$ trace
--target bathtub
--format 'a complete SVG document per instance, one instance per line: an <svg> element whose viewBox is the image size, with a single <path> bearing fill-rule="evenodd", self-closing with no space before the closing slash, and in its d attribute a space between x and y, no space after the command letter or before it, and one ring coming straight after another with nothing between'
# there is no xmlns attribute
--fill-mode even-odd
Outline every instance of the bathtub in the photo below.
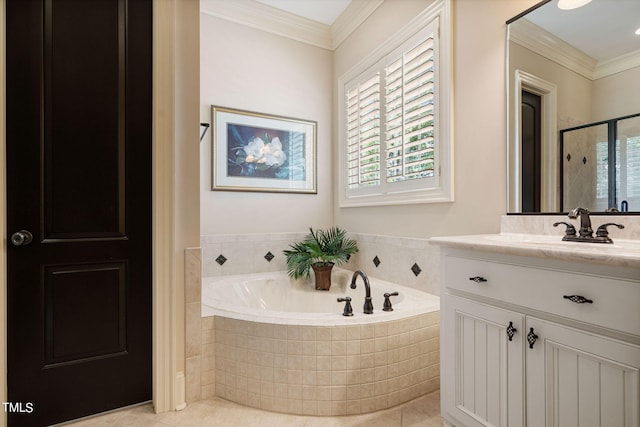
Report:
<svg viewBox="0 0 640 427"><path fill-rule="evenodd" d="M202 316L217 315L237 319L280 324L288 324L312 326L368 324L400 319L423 313L439 310L439 297L427 293L374 278L369 278L374 311L372 315L363 314L365 287L362 278L358 277L356 289L349 288L352 272L335 267L332 276L332 285L330 291L315 291L312 276L310 280L289 278L285 272L274 272L203 278L202 291ZM351 296L354 317L342 316L345 303L337 303L337 297ZM400 295L391 297L393 311L386 312L382 310L384 299L383 294L398 291Z"/></svg>
<svg viewBox="0 0 640 427"><path fill-rule="evenodd" d="M361 414L389 408L416 398L439 388L439 297L370 277L374 313L369 315L362 313L365 291L362 279L358 278L356 290L350 289L351 271L334 268L331 291L316 291L311 280L292 280L283 272L202 278L202 317L213 321L214 326L203 340L215 344L214 371L215 395L251 407L293 414L329 416ZM348 317L342 315L344 303L337 303L336 298L351 296L354 316ZM382 311L384 293L398 291L400 295L391 298L394 310L389 312Z"/></svg>

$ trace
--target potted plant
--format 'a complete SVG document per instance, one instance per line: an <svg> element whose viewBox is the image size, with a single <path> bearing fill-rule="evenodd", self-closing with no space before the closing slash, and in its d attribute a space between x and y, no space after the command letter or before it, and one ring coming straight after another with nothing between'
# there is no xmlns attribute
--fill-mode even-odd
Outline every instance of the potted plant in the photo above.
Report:
<svg viewBox="0 0 640 427"><path fill-rule="evenodd" d="M334 265L339 265L347 262L350 255L358 252L357 241L346 238L346 231L337 227L333 227L327 230L314 230L310 227L310 232L303 241L290 245L291 249L283 251L287 261L288 275L293 278L310 277L310 270L313 269L315 276L315 289L320 290L329 290L331 283L331 272Z"/></svg>

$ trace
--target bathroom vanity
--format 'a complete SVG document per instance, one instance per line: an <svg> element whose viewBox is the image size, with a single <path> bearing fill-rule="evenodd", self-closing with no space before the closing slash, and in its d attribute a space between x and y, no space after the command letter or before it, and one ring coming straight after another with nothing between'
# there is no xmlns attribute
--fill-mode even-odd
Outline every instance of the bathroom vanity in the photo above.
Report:
<svg viewBox="0 0 640 427"><path fill-rule="evenodd" d="M618 240L612 245L561 242L558 235L505 234L432 238L431 243L441 246L441 383L442 417L451 425L459 427L486 426L581 426L640 426L640 241Z"/></svg>

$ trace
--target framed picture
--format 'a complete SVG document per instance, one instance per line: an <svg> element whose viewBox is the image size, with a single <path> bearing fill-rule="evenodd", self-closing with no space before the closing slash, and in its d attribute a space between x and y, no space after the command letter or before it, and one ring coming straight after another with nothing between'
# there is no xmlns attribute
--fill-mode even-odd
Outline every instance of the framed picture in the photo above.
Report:
<svg viewBox="0 0 640 427"><path fill-rule="evenodd" d="M317 122L277 116L216 106L212 106L213 137L212 158L212 189L226 191L286 192L316 194L316 142Z"/></svg>

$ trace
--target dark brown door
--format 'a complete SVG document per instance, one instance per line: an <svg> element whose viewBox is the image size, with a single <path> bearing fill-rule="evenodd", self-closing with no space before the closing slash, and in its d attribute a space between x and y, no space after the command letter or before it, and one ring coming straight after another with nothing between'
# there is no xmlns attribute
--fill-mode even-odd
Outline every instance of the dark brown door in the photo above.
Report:
<svg viewBox="0 0 640 427"><path fill-rule="evenodd" d="M38 426L65 421L151 399L151 188L152 0L6 0L7 183L8 341L8 414L10 426Z"/></svg>
<svg viewBox="0 0 640 427"><path fill-rule="evenodd" d="M522 212L540 212L541 208L541 124L542 117L541 110L541 97L532 93L526 91L522 91L522 104L521 109L522 126L521 130L522 140L522 153L521 157L522 161Z"/></svg>

